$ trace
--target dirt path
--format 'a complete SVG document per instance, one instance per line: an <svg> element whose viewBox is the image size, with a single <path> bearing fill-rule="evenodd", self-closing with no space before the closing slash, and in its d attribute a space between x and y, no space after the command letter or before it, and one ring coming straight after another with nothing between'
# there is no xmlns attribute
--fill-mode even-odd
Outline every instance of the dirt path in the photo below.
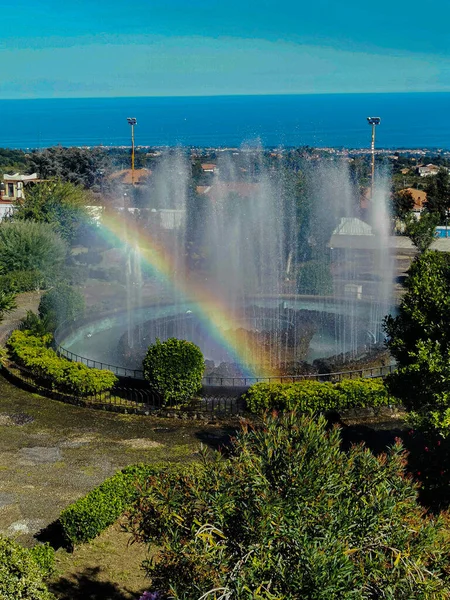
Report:
<svg viewBox="0 0 450 600"><path fill-rule="evenodd" d="M16 328L17 328L21 320L25 317L28 310L37 311L42 293L41 291L35 291L31 292L27 292L17 295L16 299L17 307L13 312L4 315L3 319L0 323L0 344L3 345L11 332Z"/></svg>

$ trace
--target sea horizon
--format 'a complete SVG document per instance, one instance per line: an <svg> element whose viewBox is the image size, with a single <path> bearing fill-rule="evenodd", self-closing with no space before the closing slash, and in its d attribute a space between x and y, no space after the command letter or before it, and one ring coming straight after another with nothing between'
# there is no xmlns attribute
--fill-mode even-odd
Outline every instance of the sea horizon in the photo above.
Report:
<svg viewBox="0 0 450 600"><path fill-rule="evenodd" d="M264 147L297 147L304 146L359 149L370 148L370 130L366 120L368 116L381 116L381 124L377 128L377 149L450 149L450 92L406 92L380 93L367 93L218 95L214 96L155 96L71 98L7 99L0 100L0 147L28 149L43 148L56 145L71 146L125 146L130 144L130 134L127 117L136 117L138 122L135 130L137 146L164 147L170 146L205 147L239 147L243 145L260 145Z"/></svg>

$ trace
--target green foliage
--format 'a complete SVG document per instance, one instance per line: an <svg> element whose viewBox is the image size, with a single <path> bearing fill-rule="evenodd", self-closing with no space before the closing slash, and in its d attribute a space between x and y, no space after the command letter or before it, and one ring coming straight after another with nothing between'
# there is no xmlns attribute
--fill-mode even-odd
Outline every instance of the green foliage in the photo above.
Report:
<svg viewBox="0 0 450 600"><path fill-rule="evenodd" d="M407 190L400 190L393 193L392 198L392 214L402 220L406 218L409 213L413 210L414 206L414 199L411 192Z"/></svg>
<svg viewBox="0 0 450 600"><path fill-rule="evenodd" d="M333 282L331 274L329 262L322 260L313 260L303 264L300 269L297 280L297 291L302 294L321 295L328 295L333 293Z"/></svg>
<svg viewBox="0 0 450 600"><path fill-rule="evenodd" d="M33 222L17 222L0 222L0 270L2 274L18 271L32 271L47 274L56 271L65 259L67 252L67 247L65 243L50 224Z"/></svg>
<svg viewBox="0 0 450 600"><path fill-rule="evenodd" d="M420 219L418 219L412 214L407 214L405 218L405 232L412 242L421 253L425 252L430 246L436 237L435 229L440 220L436 214L423 212Z"/></svg>
<svg viewBox="0 0 450 600"><path fill-rule="evenodd" d="M301 381L294 383L257 383L251 386L244 396L248 410L254 413L262 413L269 410L285 411L296 410L300 412L334 410L361 407L373 407L389 405L392 401L384 385L383 381L375 379L358 379L354 380L344 380L338 383L311 381Z"/></svg>
<svg viewBox="0 0 450 600"><path fill-rule="evenodd" d="M83 364L70 361L57 355L55 351L47 347L52 337L50 333L41 337L36 337L27 331L15 330L8 339L7 346L13 359L28 369L37 378L51 379L53 387L57 388L65 393L72 393L78 395L88 395L105 392L111 389L117 381L117 377L110 371L90 368Z"/></svg>
<svg viewBox="0 0 450 600"><path fill-rule="evenodd" d="M55 569L55 552L48 542L44 544L38 544L34 546L30 549L30 553L35 561L39 566L44 577L49 577L54 573Z"/></svg>
<svg viewBox="0 0 450 600"><path fill-rule="evenodd" d="M19 330L26 331L30 334L37 337L41 337L51 332L51 323L45 318L40 318L37 314L30 310L27 312L25 317L21 320Z"/></svg>
<svg viewBox="0 0 450 600"><path fill-rule="evenodd" d="M71 286L64 283L60 283L43 295L40 301L38 312L41 319L47 319L51 328L50 330L53 331L61 324L66 321L72 320L80 316L84 311L85 307L85 303L83 295Z"/></svg>
<svg viewBox="0 0 450 600"><path fill-rule="evenodd" d="M5 600L51 600L55 597L49 592L43 580L51 571L53 550L48 546L37 547L30 550L26 549L10 539L0 536L0 599Z"/></svg>
<svg viewBox="0 0 450 600"><path fill-rule="evenodd" d="M15 204L13 217L15 221L31 221L52 224L61 237L69 243L73 242L77 234L78 229L81 223L90 219L85 207L93 202L89 195L84 189L69 182L51 181L36 184L27 189L26 196Z"/></svg>
<svg viewBox="0 0 450 600"><path fill-rule="evenodd" d="M141 464L127 467L106 480L100 485L62 511L59 520L66 539L72 546L92 540L113 523L127 510L136 499L140 489L144 484L148 477L157 475L165 468L152 465Z"/></svg>
<svg viewBox="0 0 450 600"><path fill-rule="evenodd" d="M144 376L152 388L164 398L165 402L182 403L189 401L200 389L205 367L203 355L199 347L191 342L174 338L170 338L162 343L158 338L155 343L148 348L143 364Z"/></svg>
<svg viewBox="0 0 450 600"><path fill-rule="evenodd" d="M450 254L428 251L414 260L405 283L406 291L396 317L388 316L385 321L385 328L388 335L388 346L398 365L397 371L388 377L387 384L394 395L400 398L405 406L426 418L424 422L440 424L442 431L450 432L450 419L445 415L450 407L450 392L448 384L450 380L450 322L448 317L450 309Z"/></svg>
<svg viewBox="0 0 450 600"><path fill-rule="evenodd" d="M362 446L353 446L348 453L342 452L339 429L328 430L325 418L315 419L287 412L281 418L269 417L260 429L244 429L235 441L231 458L205 462L203 469L174 477L166 472L151 478L130 512L129 526L136 540L160 547L159 553L145 564L153 588L178 600L214 596L214 590L224 598L255 599L301 599L327 600L339 598L415 600L449 598L449 561L450 541L442 518L433 519L424 515L417 502L417 488L405 474L405 455L398 443L387 454L376 457Z"/></svg>
<svg viewBox="0 0 450 600"><path fill-rule="evenodd" d="M80 186L87 188L92 188L101 186L106 176L110 170L110 161L105 151L98 148L82 148L72 147L66 148L58 146L34 152L29 156L30 169L36 171L41 179L59 179Z"/></svg>
<svg viewBox="0 0 450 600"><path fill-rule="evenodd" d="M0 322L3 318L3 315L10 312L15 309L17 305L16 306L15 294L11 292L0 291Z"/></svg>
<svg viewBox="0 0 450 600"><path fill-rule="evenodd" d="M38 290L43 286L44 280L43 274L38 271L32 270L30 271L14 271L0 275L0 290L8 291L16 293Z"/></svg>
<svg viewBox="0 0 450 600"><path fill-rule="evenodd" d="M438 224L445 224L448 217L448 212L450 209L450 176L448 170L445 168L440 168L436 175L429 178L429 182L426 189L427 197L426 209L431 213L437 215Z"/></svg>

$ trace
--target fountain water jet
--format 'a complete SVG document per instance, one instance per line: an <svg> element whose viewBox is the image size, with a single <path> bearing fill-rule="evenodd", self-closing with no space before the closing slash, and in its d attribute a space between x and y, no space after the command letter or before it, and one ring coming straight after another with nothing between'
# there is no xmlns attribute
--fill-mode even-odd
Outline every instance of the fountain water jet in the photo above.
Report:
<svg viewBox="0 0 450 600"><path fill-rule="evenodd" d="M209 185L193 189L188 158L181 152L169 152L155 169L145 208L135 226L142 233L129 252L129 287L137 281L147 243L159 246L159 258L147 253L147 263L153 266L165 256L169 257L165 283L159 293L160 305L145 307L146 301L131 293L126 322L117 351L117 363L138 369L147 346L157 338L179 337L197 342L208 360L209 373L237 374L249 370L258 375L300 372L306 361L342 354L342 360L353 360L382 340L381 319L389 309L393 266L387 249L388 221L385 205L387 194L387 178L382 179L375 192L371 214L365 215L371 225L360 220L361 212L358 183L351 180L347 161L324 162L314 167L306 163L299 174L272 160L260 149L240 153L239 161L224 153L217 162L217 171ZM74 338L62 340L62 345L73 352L102 362L102 337L94 334L87 349ZM360 231L338 231L342 222L360 227ZM366 269L376 281L371 283L361 269ZM117 315L116 331L123 327Z"/></svg>

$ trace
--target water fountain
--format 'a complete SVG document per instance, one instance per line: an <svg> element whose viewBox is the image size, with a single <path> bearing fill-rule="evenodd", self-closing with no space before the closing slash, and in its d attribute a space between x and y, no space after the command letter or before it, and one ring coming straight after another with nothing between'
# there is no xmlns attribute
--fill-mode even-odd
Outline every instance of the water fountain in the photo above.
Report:
<svg viewBox="0 0 450 600"><path fill-rule="evenodd" d="M305 164L300 175L286 169L281 159L271 158L259 148L240 152L238 161L231 153L222 153L217 162L217 172L206 185L192 190L189 159L181 152L168 152L154 171L151 187L139 220L130 225L126 236L128 307L113 315L99 316L95 321L61 333L57 341L66 350L99 363L139 370L148 345L158 338L176 337L193 341L200 346L206 358L209 376L297 374L309 369L313 360L339 356L341 362L353 361L383 341L381 321L390 308L393 268L388 249L387 177L379 177L370 209L362 222L358 182L352 181L347 161L322 161L317 165ZM158 292L151 297L143 293L145 278L158 286ZM87 326L91 334L88 343L84 334Z"/></svg>

